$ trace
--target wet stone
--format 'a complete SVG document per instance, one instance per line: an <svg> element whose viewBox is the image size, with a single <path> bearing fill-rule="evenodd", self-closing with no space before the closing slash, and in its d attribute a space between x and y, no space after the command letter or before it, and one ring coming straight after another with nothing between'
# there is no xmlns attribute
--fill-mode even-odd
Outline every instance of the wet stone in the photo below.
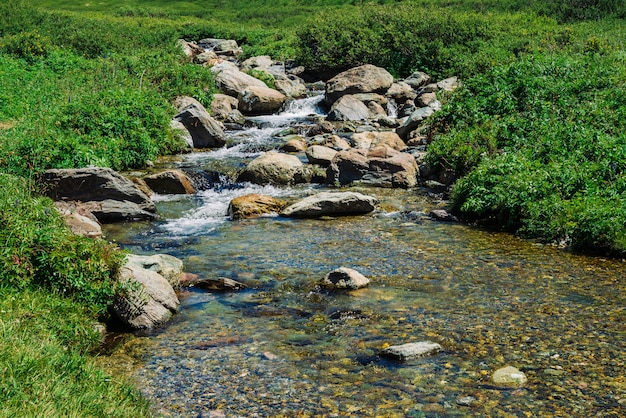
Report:
<svg viewBox="0 0 626 418"><path fill-rule="evenodd" d="M441 344L429 341L423 341L421 342L409 343L387 347L381 352L381 356L394 360L404 362L413 360L419 358L433 355L442 350Z"/></svg>
<svg viewBox="0 0 626 418"><path fill-rule="evenodd" d="M472 396L466 396L464 397L459 398L456 400L456 404L462 406L470 406L476 402L476 398Z"/></svg>
<svg viewBox="0 0 626 418"><path fill-rule="evenodd" d="M496 385L506 387L518 387L522 386L526 383L527 379L526 375L518 369L512 366L506 366L495 371L492 377L492 380Z"/></svg>

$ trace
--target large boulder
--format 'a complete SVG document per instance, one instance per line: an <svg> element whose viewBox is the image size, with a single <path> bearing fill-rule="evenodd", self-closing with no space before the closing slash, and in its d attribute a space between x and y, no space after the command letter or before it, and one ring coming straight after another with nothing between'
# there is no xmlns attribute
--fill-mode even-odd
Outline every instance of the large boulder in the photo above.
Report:
<svg viewBox="0 0 626 418"><path fill-rule="evenodd" d="M363 183L381 187L404 188L410 188L416 186L418 177L419 170L414 157L410 154L397 152L389 156L378 157L372 157L372 153L370 153L369 170L361 180Z"/></svg>
<svg viewBox="0 0 626 418"><path fill-rule="evenodd" d="M302 79L296 76L292 75L287 75L277 74L273 76L276 89L286 96L293 98L302 98L306 97L307 91L306 86Z"/></svg>
<svg viewBox="0 0 626 418"><path fill-rule="evenodd" d="M194 148L211 148L222 147L226 141L226 137L221 124L211 117L203 105L194 99L190 98L186 98L184 103L188 105L180 110L178 114L174 116L174 120L179 121L188 131L192 138Z"/></svg>
<svg viewBox="0 0 626 418"><path fill-rule="evenodd" d="M418 71L412 74L403 81L414 89L417 89L431 82L432 78L428 74Z"/></svg>
<svg viewBox="0 0 626 418"><path fill-rule="evenodd" d="M281 212L281 216L298 218L311 217L351 215L362 214L372 212L375 208L378 201L375 197L369 196L354 192L322 192L315 195L309 196L287 207Z"/></svg>
<svg viewBox="0 0 626 418"><path fill-rule="evenodd" d="M263 87L267 87L264 82L241 71L235 66L225 63L216 65L210 70L215 74L215 83L219 90L228 95L234 97L238 97L241 92L252 86Z"/></svg>
<svg viewBox="0 0 626 418"><path fill-rule="evenodd" d="M175 168L144 177L143 179L150 189L156 193L163 194L192 194L196 192L188 176L182 171Z"/></svg>
<svg viewBox="0 0 626 418"><path fill-rule="evenodd" d="M299 158L292 155L271 151L261 155L249 163L248 165L240 175L237 181L245 181L257 184L288 184L298 182L297 175L301 170L303 165Z"/></svg>
<svg viewBox="0 0 626 418"><path fill-rule="evenodd" d="M165 278L171 286L178 287L180 283L180 279L183 272L183 261L173 256L166 254L157 254L146 256L131 254L127 255L126 264L127 267L135 267L156 272Z"/></svg>
<svg viewBox="0 0 626 418"><path fill-rule="evenodd" d="M387 145L394 149L401 151L407 148L406 144L402 140L395 132L365 132L361 133L357 133L353 134L350 140L354 148L363 149L368 149L377 147L383 145Z"/></svg>
<svg viewBox="0 0 626 418"><path fill-rule="evenodd" d="M230 115L233 110L238 110L238 105L239 101L235 98L231 96L217 93L213 95L213 98L211 104L211 115L216 118L220 120L226 119Z"/></svg>
<svg viewBox="0 0 626 418"><path fill-rule="evenodd" d="M183 52L188 58L192 59L196 56L204 52L204 49L198 45L192 42L188 42L183 39L177 39L177 45L181 48Z"/></svg>
<svg viewBox="0 0 626 418"><path fill-rule="evenodd" d="M422 122L436 112L436 108L433 106L427 106L418 109L414 111L402 125L396 129L396 133L404 140L408 139L410 133L419 127Z"/></svg>
<svg viewBox="0 0 626 418"><path fill-rule="evenodd" d="M341 73L326 82L326 91L325 100L330 105L344 95L360 93L385 93L393 83L393 77L387 70L368 64L353 68Z"/></svg>
<svg viewBox="0 0 626 418"><path fill-rule="evenodd" d="M144 269L127 263L121 270L118 278L119 282L126 290L117 294L111 307L112 312L126 325L135 330L146 329L151 329L164 323L170 319L173 313L178 311L180 303L172 287L164 277L155 271Z"/></svg>
<svg viewBox="0 0 626 418"><path fill-rule="evenodd" d="M248 194L243 196L237 197L231 200L228 210L228 215L234 220L253 218L266 214L273 213L277 213L286 206L286 202L280 199L265 195L257 194Z"/></svg>
<svg viewBox="0 0 626 418"><path fill-rule="evenodd" d="M252 115L259 115L272 114L281 108L286 100L286 96L277 90L264 86L249 86L242 91L241 91L238 97L239 105L239 109L242 113Z"/></svg>
<svg viewBox="0 0 626 418"><path fill-rule="evenodd" d="M326 183L331 184L347 185L354 182L379 187L408 188L416 186L419 170L414 157L407 153L402 153L387 145L383 144L368 151L361 149L354 149L338 152L327 169Z"/></svg>
<svg viewBox="0 0 626 418"><path fill-rule="evenodd" d="M367 106L362 101L351 95L345 95L340 98L332 105L327 117L327 121L357 121L369 119L370 112Z"/></svg>
<svg viewBox="0 0 626 418"><path fill-rule="evenodd" d="M326 179L326 183L333 184L337 183L343 185L359 180L366 174L369 169L369 161L367 157L367 151L363 150L350 149L348 150L340 151L336 154L326 172L327 176Z"/></svg>
<svg viewBox="0 0 626 418"><path fill-rule="evenodd" d="M54 169L44 172L40 179L46 194L55 201L75 201L88 203L89 211L102 223L127 220L152 219L156 218L156 207L149 197L143 192L130 180L122 176L118 173L108 168L93 167L78 169Z"/></svg>
<svg viewBox="0 0 626 418"><path fill-rule="evenodd" d="M369 286L370 280L356 270L344 267L340 267L327 274L319 283L320 287L331 290L345 289L348 290L355 290Z"/></svg>
<svg viewBox="0 0 626 418"><path fill-rule="evenodd" d="M329 166L332 160L337 153L337 151L331 148L324 146L314 145L307 148L305 153L310 164L317 164L321 166L325 167Z"/></svg>
<svg viewBox="0 0 626 418"><path fill-rule="evenodd" d="M254 56L256 57L251 57L247 59L241 63L241 68L246 71L252 69L268 69L273 65L273 61L270 56Z"/></svg>

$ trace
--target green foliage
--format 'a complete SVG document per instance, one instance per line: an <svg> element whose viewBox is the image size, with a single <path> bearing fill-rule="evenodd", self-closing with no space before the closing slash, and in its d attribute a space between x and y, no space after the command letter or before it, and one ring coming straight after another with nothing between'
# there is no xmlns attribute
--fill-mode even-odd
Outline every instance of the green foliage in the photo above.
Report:
<svg viewBox="0 0 626 418"><path fill-rule="evenodd" d="M624 55L619 52L573 54L550 54L525 58L508 65L496 67L487 73L469 80L433 120L431 127L435 140L429 149L430 163L443 168L451 168L467 176L456 183L453 194L454 207L470 219L546 240L563 240L579 250L624 253L626 215L622 209L626 203L624 176L626 169L626 77Z"/></svg>
<svg viewBox="0 0 626 418"><path fill-rule="evenodd" d="M275 80L273 76L269 73L265 71L257 69L252 69L248 71L247 70L247 74L262 81L269 87L274 89L276 88L275 84Z"/></svg>
<svg viewBox="0 0 626 418"><path fill-rule="evenodd" d="M40 34L37 30L26 32L21 32L17 34L5 36L0 44L0 51L10 54L18 58L22 58L26 60L30 63L33 63L37 58L44 57L48 54L48 49L51 43L50 39Z"/></svg>
<svg viewBox="0 0 626 418"><path fill-rule="evenodd" d="M115 276L125 256L112 245L100 240L93 240L72 234L64 225L63 221L49 199L32 197L29 191L31 187L27 181L8 175L0 173L0 240L3 244L0 259L0 287L23 289L34 287L43 287L81 302L96 315L104 315L115 291Z"/></svg>
<svg viewBox="0 0 626 418"><path fill-rule="evenodd" d="M0 286L0 366L3 375L0 381L0 417L114 416L139 417L149 416L147 404L130 385L113 378L96 367L94 361L84 355L99 344L99 336L94 327L94 322L81 305L71 301L43 291L22 290L18 291L9 289L5 286Z"/></svg>

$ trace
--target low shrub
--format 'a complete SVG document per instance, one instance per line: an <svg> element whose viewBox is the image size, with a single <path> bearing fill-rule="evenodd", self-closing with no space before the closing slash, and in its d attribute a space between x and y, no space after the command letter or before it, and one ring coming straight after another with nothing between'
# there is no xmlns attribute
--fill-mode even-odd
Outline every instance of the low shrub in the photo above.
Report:
<svg viewBox="0 0 626 418"><path fill-rule="evenodd" d="M69 297L83 304L95 315L105 315L116 288L115 276L125 256L116 247L102 240L93 240L71 233L49 199L31 196L32 187L27 180L0 173L0 239L3 243L0 260L0 287L22 289L43 287L61 295Z"/></svg>

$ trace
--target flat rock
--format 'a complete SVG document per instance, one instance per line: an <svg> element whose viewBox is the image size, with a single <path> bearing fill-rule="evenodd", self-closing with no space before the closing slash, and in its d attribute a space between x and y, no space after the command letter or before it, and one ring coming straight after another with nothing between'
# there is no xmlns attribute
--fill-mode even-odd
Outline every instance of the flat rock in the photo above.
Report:
<svg viewBox="0 0 626 418"><path fill-rule="evenodd" d="M324 288L333 290L336 289L344 289L353 290L362 288L368 286L370 282L370 280L354 269L344 267L340 267L327 274L320 282L319 285Z"/></svg>
<svg viewBox="0 0 626 418"><path fill-rule="evenodd" d="M180 280L183 273L183 261L173 256L166 254L155 254L147 256L130 254L126 258L126 266L130 266L153 271L158 273L166 279L171 286L176 287L180 286Z"/></svg>
<svg viewBox="0 0 626 418"><path fill-rule="evenodd" d="M378 201L375 197L369 196L354 192L322 192L305 198L287 207L281 212L281 216L290 217L313 217L330 216L353 215L369 213L373 211Z"/></svg>
<svg viewBox="0 0 626 418"><path fill-rule="evenodd" d="M277 213L286 206L286 202L280 199L265 195L257 194L248 194L243 196L237 197L231 200L228 210L228 214L233 220L246 219L260 216L266 214L273 213Z"/></svg>
<svg viewBox="0 0 626 418"><path fill-rule="evenodd" d="M441 344L429 341L421 341L423 342L408 343L400 345L390 346L384 349L380 354L382 356L394 360L404 362L427 356L430 356L435 354L442 350Z"/></svg>
<svg viewBox="0 0 626 418"><path fill-rule="evenodd" d="M324 146L318 145L314 145L307 148L305 153L310 164L317 164L323 167L329 166L332 160L337 153L334 149Z"/></svg>

